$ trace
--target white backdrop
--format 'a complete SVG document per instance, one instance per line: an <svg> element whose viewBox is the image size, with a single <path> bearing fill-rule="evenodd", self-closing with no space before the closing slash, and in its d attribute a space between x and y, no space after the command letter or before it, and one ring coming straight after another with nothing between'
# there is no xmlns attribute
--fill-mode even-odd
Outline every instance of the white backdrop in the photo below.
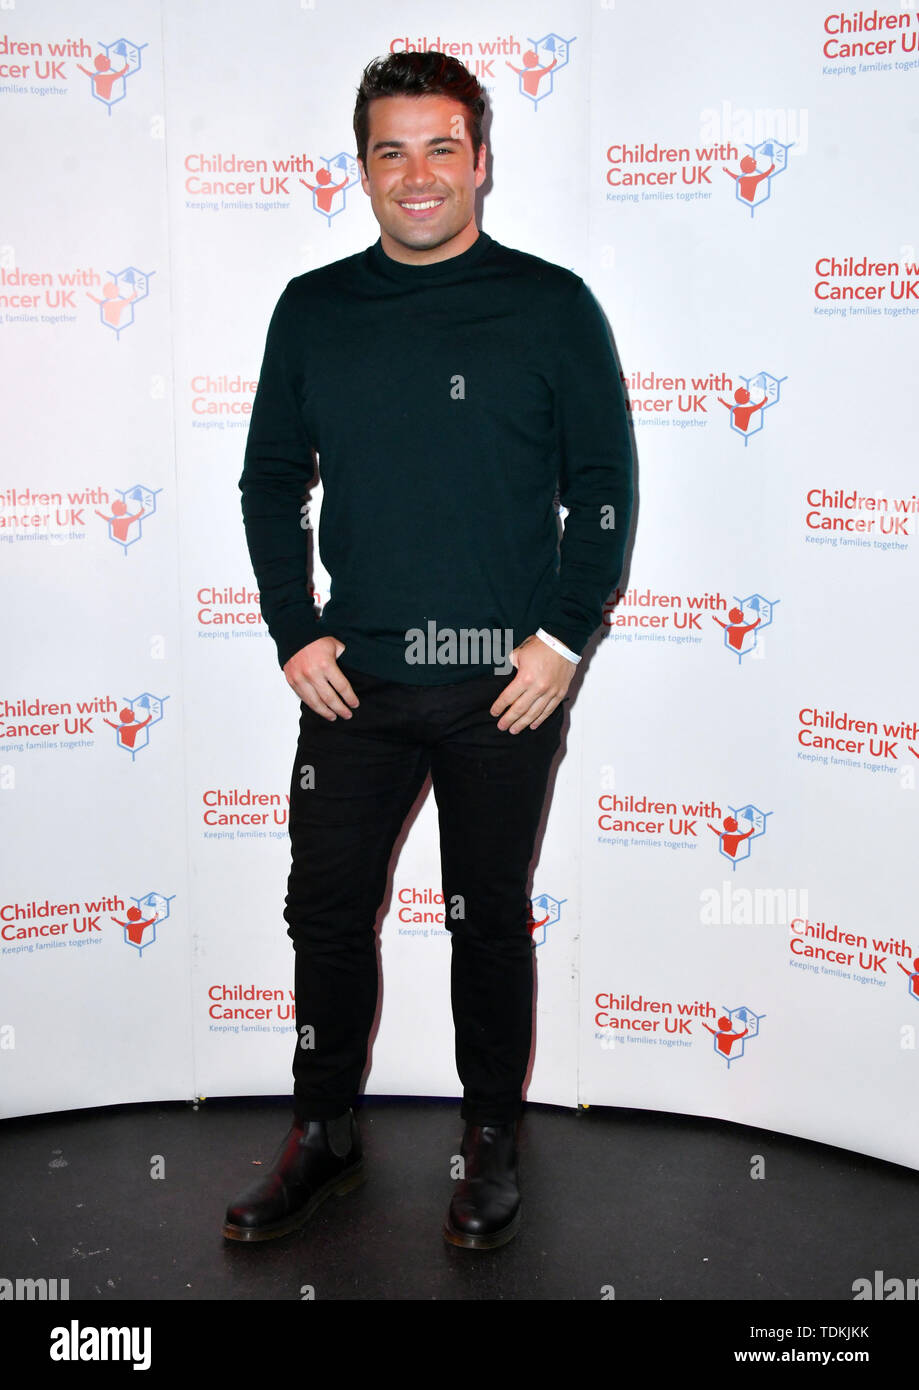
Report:
<svg viewBox="0 0 919 1390"><path fill-rule="evenodd" d="M5 393L0 555L5 570L0 744L3 868L0 896L0 1072L5 1115L154 1099L289 1092L293 1036L293 955L281 914L287 874L286 797L299 713L260 618L236 484L269 316L289 277L366 247L379 233L356 176L351 118L359 72L371 57L402 47L443 47L465 61L488 89L493 121L482 227L498 240L577 270L611 321L634 414L640 477L638 528L625 591L583 664L533 885L538 971L537 1047L529 1100L615 1104L716 1116L802 1135L919 1167L915 1032L919 1009L915 855L919 737L911 605L917 558L915 338L919 313L919 198L912 168L919 22L915 9L831 11L811 0L777 0L763 20L720 0L699 15L678 3L432 5L171 0L18 0L0 7L0 104L4 119L0 292ZM449 941L429 897L439 892L435 815L429 794L400 852L382 928L383 1006L367 1093L458 1095L449 1000ZM315 175L325 167L338 191L323 197Z"/></svg>

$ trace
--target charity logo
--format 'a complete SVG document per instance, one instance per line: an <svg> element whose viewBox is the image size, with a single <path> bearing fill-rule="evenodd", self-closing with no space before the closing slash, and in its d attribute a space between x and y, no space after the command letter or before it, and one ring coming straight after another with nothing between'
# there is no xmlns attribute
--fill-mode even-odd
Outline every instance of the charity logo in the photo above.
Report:
<svg viewBox="0 0 919 1390"><path fill-rule="evenodd" d="M732 402L719 396L718 401L729 410L731 430L742 436L746 447L751 437L763 430L763 418L766 410L779 403L781 385L788 377L777 378L766 372L762 371L750 378L738 376L746 384L735 389ZM762 393L762 399L757 401L753 399L753 392Z"/></svg>
<svg viewBox="0 0 919 1390"><path fill-rule="evenodd" d="M914 970L909 970L899 957L912 958L914 946L904 937L870 937L841 928L838 923L821 920L813 921L806 917L792 917L790 924L789 953L796 958L788 962L797 968L825 976L833 976L845 980L885 987L888 976L886 961L892 957L910 981L910 993L916 998L912 982L914 974L919 970L919 960L913 961Z"/></svg>
<svg viewBox="0 0 919 1390"><path fill-rule="evenodd" d="M149 280L154 272L144 272L132 265L118 272L105 271L109 279L103 284L101 297L87 290L87 296L99 306L99 320L102 325L114 331L119 341L121 332L135 323L135 304L147 297L149 293Z"/></svg>
<svg viewBox="0 0 919 1390"><path fill-rule="evenodd" d="M600 842L622 847L661 848L695 850L700 842L701 823L714 830L707 818L722 820L722 807L713 800L699 800L695 802L680 802L659 800L647 795L630 793L618 795L614 792L604 792L596 802L601 813L597 819L598 830L615 834L599 836Z"/></svg>
<svg viewBox="0 0 919 1390"><path fill-rule="evenodd" d="M157 937L156 930L158 923L167 920L170 914L170 904L176 895L165 896L157 892L150 892L141 897L132 897L133 906L126 911L126 921L113 916L111 920L123 929L123 939L125 944L135 948L140 957L146 948L155 943Z"/></svg>
<svg viewBox="0 0 919 1390"><path fill-rule="evenodd" d="M919 721L888 722L851 716L846 710L838 711L833 708L804 707L798 711L797 743L803 747L849 754L865 754L870 758L883 760L881 766L886 763L894 773L900 756L898 750L900 741L905 741L909 749L919 730ZM855 767L879 766L877 764L861 763L853 759L833 759L832 762ZM826 763L827 758L808 755L808 760ZM853 734L868 735L867 738L852 738Z"/></svg>
<svg viewBox="0 0 919 1390"><path fill-rule="evenodd" d="M757 592L745 597L734 595L732 604L721 592L708 591L692 594L667 593L637 588L624 592L618 587L604 605L603 616L604 636L633 641L702 645L705 632L713 639L716 630L703 623L705 613L721 631L718 635L722 649L742 663L744 658L755 652L761 659L765 654L764 630L773 624L777 601ZM632 633L630 629L652 629ZM686 629L685 634L670 629Z"/></svg>
<svg viewBox="0 0 919 1390"><path fill-rule="evenodd" d="M321 156L323 167L317 170L314 184L301 177L299 181L312 193L312 209L327 220L327 225L331 226L332 219L345 210L347 191L361 180L356 158L343 152L330 158Z"/></svg>
<svg viewBox="0 0 919 1390"><path fill-rule="evenodd" d="M197 372L190 378L191 396L190 406L193 417L210 416L230 416L232 424L244 428L248 426L248 421L258 384L257 379L245 378L238 374L222 373L212 376L207 373ZM222 421L219 427L224 428Z"/></svg>
<svg viewBox="0 0 919 1390"><path fill-rule="evenodd" d="M550 33L537 40L528 37L527 42L533 46L523 53L520 68L507 59L506 64L517 76L519 94L533 103L534 111L543 99L553 93L556 74L568 64L570 56L570 44L575 41L576 36L566 39L554 33Z"/></svg>
<svg viewBox="0 0 919 1390"><path fill-rule="evenodd" d="M185 209L215 211L245 211L290 210L296 188L293 175L299 175L298 183L309 192L313 211L326 220L328 226L346 208L348 191L361 181L356 157L345 151L329 156L312 157L304 151L286 153L280 156L226 150L205 152L198 150L185 155L184 162Z"/></svg>
<svg viewBox="0 0 919 1390"><path fill-rule="evenodd" d="M103 536L103 527L92 520L93 515L106 524L105 535L113 543L121 547L123 554L143 536L143 522L157 511L157 498L162 489L152 489L140 483L126 489L111 489L95 484L74 490L55 492L28 487L14 487L0 493L0 540L40 539L52 546L62 545L70 541L86 541L91 531L101 540Z"/></svg>
<svg viewBox="0 0 919 1390"><path fill-rule="evenodd" d="M80 898L63 902L54 902L50 899L0 903L0 941L18 944L0 947L3 955L18 954L68 947L82 948L100 945L104 938L103 914L125 911L125 901L118 893L108 893L94 899ZM123 926L119 919L113 915L109 919ZM127 915L134 921L130 909ZM135 903L144 901L134 898Z"/></svg>
<svg viewBox="0 0 919 1390"><path fill-rule="evenodd" d="M211 984L207 990L208 1018L224 1022L209 1024L209 1032L240 1034L239 1032L257 1031L289 1034L297 1018L294 990L256 986L251 983L221 983ZM300 1046L305 1050L315 1046L315 1030L312 1025L304 1024L300 1028ZM243 1020L264 1020L277 1019L279 1023L247 1022Z"/></svg>
<svg viewBox="0 0 919 1390"><path fill-rule="evenodd" d="M728 611L726 621L712 613L712 620L723 629L723 648L737 657L738 664L757 648L760 634L773 623L774 609L778 600L769 600L757 593L743 599L735 595L736 605Z"/></svg>
<svg viewBox="0 0 919 1390"><path fill-rule="evenodd" d="M150 728L162 720L165 701L168 697L161 698L146 692L132 699L127 698L119 714L117 723L105 718L104 722L114 730L117 746L130 754L133 763L138 753L150 745ZM145 717L137 718L139 710Z"/></svg>
<svg viewBox="0 0 919 1390"><path fill-rule="evenodd" d="M636 588L624 592L618 587L604 605L602 623L609 632L604 635L623 636L619 629L653 629L658 631L640 634L644 640L667 640L679 643L702 643L702 636L694 637L693 633L703 634L702 616L704 611L729 611L728 600L720 593L707 591L693 594L668 593ZM689 635L675 635L668 629L685 629Z"/></svg>
<svg viewBox="0 0 919 1390"><path fill-rule="evenodd" d="M753 805L749 804L742 808L728 807L730 814L724 817L720 828L707 821L708 828L718 837L718 852L730 861L733 869L751 857L751 842L766 833L766 820L773 812L763 812ZM742 828L742 822L750 828Z"/></svg>
<svg viewBox="0 0 919 1390"><path fill-rule="evenodd" d="M112 108L127 97L127 80L141 69L142 51L148 44L137 45L126 39L122 38L109 44L99 44L100 51L95 58L92 70L78 63L79 70L88 77L92 98L104 105L111 117Z"/></svg>
<svg viewBox="0 0 919 1390"><path fill-rule="evenodd" d="M99 323L120 338L120 333L135 322L135 305L148 297L152 272L145 272L133 265L116 272L108 270L102 273L92 268L83 267L51 270L28 270L3 264L0 268L0 309L29 310L38 312L3 313L3 320L8 323L40 323L54 326L77 323L79 303L77 297L79 287L85 288L85 298L95 305ZM39 312L45 308L62 311L52 314ZM7 293L7 287L12 287L15 293Z"/></svg>
<svg viewBox="0 0 919 1390"><path fill-rule="evenodd" d="M259 604L259 591L246 588L229 586L222 588L206 585L198 588L195 594L197 623L204 628L242 627L251 630L264 627ZM199 636L212 635L206 632L199 632Z"/></svg>
<svg viewBox="0 0 919 1390"><path fill-rule="evenodd" d="M114 489L118 494L118 498L110 503L111 515L96 508L94 513L107 523L108 538L114 543L121 546L125 557L130 547L143 538L143 520L156 512L156 498L161 489L154 490L139 484L126 490Z"/></svg>
<svg viewBox="0 0 919 1390"><path fill-rule="evenodd" d="M729 99L719 106L702 109L697 130L687 143L670 143L668 139L653 139L650 130L639 140L617 140L607 146L606 185L626 192L606 192L607 200L622 204L675 201L701 203L710 201L717 184L725 197L731 180L735 202L753 217L757 209L772 197L774 181L787 170L790 154L799 157L807 154L807 108L735 107Z"/></svg>
<svg viewBox="0 0 919 1390"><path fill-rule="evenodd" d="M901 536L908 540L917 530L910 531L910 523L919 513L919 495L891 495L859 492L857 488L848 489L831 485L828 489L820 486L807 489L805 499L809 509L805 515L805 525L810 530L850 533ZM836 537L819 537L821 542L828 540L835 545ZM873 516L856 515L863 512L877 513ZM906 548L894 541L893 548Z"/></svg>
<svg viewBox="0 0 919 1390"><path fill-rule="evenodd" d="M725 1009L723 1015L717 1019L717 1028L713 1028L703 1020L702 1026L713 1035L713 1051L724 1060L729 1070L732 1063L742 1059L745 1054L746 1043L759 1035L760 1022L765 1015L757 1015L744 1005L733 1009Z"/></svg>
<svg viewBox="0 0 919 1390"><path fill-rule="evenodd" d="M601 1030L598 1039L603 1050L614 1050L623 1043L636 1043L674 1048L689 1048L697 1034L693 1034L693 1023L700 1020L711 1033L723 1033L726 1029L732 1031L730 1017L720 1017L710 1001L701 999L681 1000L654 999L642 993L633 994L627 990L616 995L603 991L594 996L594 1004L599 1011L594 1016L594 1025ZM704 1021L707 1017L718 1021L718 1029L713 1029Z"/></svg>
<svg viewBox="0 0 919 1390"><path fill-rule="evenodd" d="M734 376L722 370L696 375L664 373L654 369L637 368L619 374L626 391L626 405L634 424L659 428L697 429L724 418L713 406L718 402L728 411L728 423L733 431L743 436L745 443L763 428L763 416L766 410L779 401L781 385L787 378L778 378L764 371L750 377Z"/></svg>
<svg viewBox="0 0 919 1390"><path fill-rule="evenodd" d="M771 198L773 180L786 170L789 150L795 142L785 144L769 138L757 144L745 146L751 152L740 159L738 171L723 165L723 172L734 180L735 200L749 210L752 218L757 208Z"/></svg>
<svg viewBox="0 0 919 1390"><path fill-rule="evenodd" d="M824 33L831 36L823 41L822 54L828 60L865 58L870 61L838 67L824 65L823 74L850 74L893 70L906 71L913 63L881 61L887 56L895 57L897 49L897 36L890 31L899 31L899 51L903 53L915 53L919 47L919 36L913 23L913 4L906 0L900 8L906 13L880 13L875 9L847 14L837 12L827 15L823 24ZM889 32L890 37L877 37L885 32Z"/></svg>
<svg viewBox="0 0 919 1390"><path fill-rule="evenodd" d="M450 929L446 924L448 920L463 920L465 913L465 902L462 895L451 895L445 909L443 893L433 888L402 887L396 895L399 904L398 919L400 923L420 925L398 927L399 935L432 937Z"/></svg>
<svg viewBox="0 0 919 1390"><path fill-rule="evenodd" d="M545 892L530 900L528 910L528 925L534 946L537 947L545 943L549 927L554 925L560 920L562 904L568 900L558 900Z"/></svg>
<svg viewBox="0 0 919 1390"><path fill-rule="evenodd" d="M272 826L281 827L277 835L286 835L290 800L288 793L257 791L249 787L231 787L209 788L202 793L202 824L211 827L238 827L234 829L204 832L206 838L265 838ZM307 764L301 771L308 781L313 774Z"/></svg>
<svg viewBox="0 0 919 1390"><path fill-rule="evenodd" d="M904 245L898 260L871 260L868 255L819 255L815 261L813 293L816 300L832 302L826 307L814 305L814 312L827 317L848 315L902 317L919 315L919 306L894 307L885 301L919 300L919 263L911 246Z"/></svg>

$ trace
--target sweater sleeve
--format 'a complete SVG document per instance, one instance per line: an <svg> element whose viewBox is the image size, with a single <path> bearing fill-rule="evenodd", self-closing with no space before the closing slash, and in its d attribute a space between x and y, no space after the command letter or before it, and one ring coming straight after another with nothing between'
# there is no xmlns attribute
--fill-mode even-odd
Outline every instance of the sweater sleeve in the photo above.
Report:
<svg viewBox="0 0 919 1390"><path fill-rule="evenodd" d="M239 489L248 549L259 592L261 612L276 645L280 667L301 648L321 635L307 576L309 535L303 506L314 471L313 455L298 403L294 379L290 369L293 310L289 285L279 300L269 326L257 391L253 404Z"/></svg>
<svg viewBox="0 0 919 1390"><path fill-rule="evenodd" d="M542 628L579 655L602 618L603 604L621 574L631 517L633 457L625 397L609 333L598 303L580 279L561 334L557 364L555 412L559 458L559 499L567 511L560 548L559 586L556 598L542 618Z"/></svg>

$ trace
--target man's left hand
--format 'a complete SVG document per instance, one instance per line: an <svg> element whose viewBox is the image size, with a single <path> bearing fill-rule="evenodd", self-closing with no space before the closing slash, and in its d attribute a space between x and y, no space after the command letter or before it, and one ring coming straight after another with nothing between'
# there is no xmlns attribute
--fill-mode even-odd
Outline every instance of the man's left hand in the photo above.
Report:
<svg viewBox="0 0 919 1390"><path fill-rule="evenodd" d="M510 660L517 669L517 675L500 694L490 709L492 716L499 716L498 728L515 734L527 727L536 728L553 712L565 695L576 668L575 664L559 654L533 634L511 652Z"/></svg>

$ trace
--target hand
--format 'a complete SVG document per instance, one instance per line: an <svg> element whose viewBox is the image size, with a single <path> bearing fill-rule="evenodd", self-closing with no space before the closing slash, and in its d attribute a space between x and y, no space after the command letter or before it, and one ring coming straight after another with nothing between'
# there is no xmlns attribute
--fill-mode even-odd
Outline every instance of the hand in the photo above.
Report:
<svg viewBox="0 0 919 1390"><path fill-rule="evenodd" d="M515 734L527 727L536 728L551 714L564 697L576 668L573 663L556 652L534 634L529 637L509 655L519 674L500 694L490 709L492 716L499 716L498 728Z"/></svg>
<svg viewBox="0 0 919 1390"><path fill-rule="evenodd" d="M349 720L352 716L349 706L357 709L359 701L346 677L337 664L337 659L345 649L345 644L333 636L326 636L315 640L294 654L282 668L289 685L312 710L331 722L339 715Z"/></svg>

